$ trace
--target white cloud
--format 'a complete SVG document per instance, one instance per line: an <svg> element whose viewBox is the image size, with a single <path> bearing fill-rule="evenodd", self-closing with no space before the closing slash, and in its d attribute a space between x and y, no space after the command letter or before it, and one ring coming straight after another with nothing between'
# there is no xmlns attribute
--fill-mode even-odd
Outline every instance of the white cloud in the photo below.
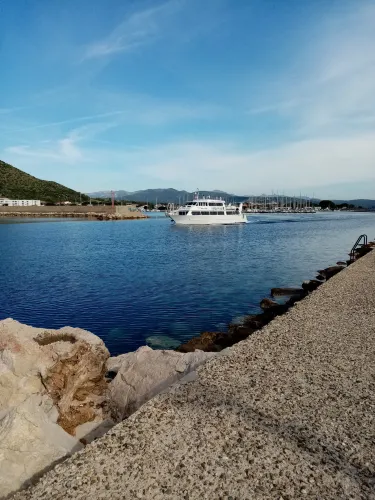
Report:
<svg viewBox="0 0 375 500"><path fill-rule="evenodd" d="M249 108L249 115L264 114L287 118L291 131L295 136L308 138L344 135L350 132L355 134L360 130L372 130L375 119L375 51L371 49L375 44L375 6L373 2L364 1L352 4L351 10L337 9L319 23L305 29L309 30L308 43L305 47L296 49L299 55L298 60L291 60L290 65L283 74L270 83L266 83L262 89L262 99L252 103Z"/></svg>
<svg viewBox="0 0 375 500"><path fill-rule="evenodd" d="M217 142L189 142L171 143L153 147L131 148L116 150L104 148L91 149L83 146L78 147L72 136L42 149L20 148L10 148L7 152L7 156L17 160L17 165L21 165L22 156L27 157L27 164L50 165L53 159L60 175L66 166L75 167L74 180L81 179L81 184L72 186L78 189L88 191L114 188L132 190L150 187L169 187L184 188L190 191L198 186L202 189L220 189L241 194L257 194L273 190L283 191L291 195L301 192L307 195L313 195L311 186L314 186L315 195L319 196L319 186L332 185L332 197L340 198L342 186L346 184L366 180L368 184L368 190L375 189L375 175L373 165L375 154L375 132L348 137L303 140L292 142L275 148L250 152L240 148L236 144ZM58 178L60 182L71 184L72 180ZM111 169L104 172L103 165L111 165ZM361 192L353 192L353 197L359 197Z"/></svg>
<svg viewBox="0 0 375 500"><path fill-rule="evenodd" d="M83 60L98 58L121 52L127 52L132 51L140 46L152 43L159 37L163 36L163 30L172 16L179 12L183 2L180 0L171 0L167 2L155 7L133 13L113 30L109 36L86 47L83 57Z"/></svg>
<svg viewBox="0 0 375 500"><path fill-rule="evenodd" d="M184 143L167 145L125 155L126 162L134 166L143 177L160 186L171 185L193 189L196 184L203 188L215 188L246 194L275 190L284 190L289 193L294 190L308 191L310 186L316 186L341 182L353 182L359 179L372 179L375 188L375 175L373 167L373 158L375 158L375 133L354 137L304 140L290 143L273 149L250 152L241 150L233 144L211 143Z"/></svg>

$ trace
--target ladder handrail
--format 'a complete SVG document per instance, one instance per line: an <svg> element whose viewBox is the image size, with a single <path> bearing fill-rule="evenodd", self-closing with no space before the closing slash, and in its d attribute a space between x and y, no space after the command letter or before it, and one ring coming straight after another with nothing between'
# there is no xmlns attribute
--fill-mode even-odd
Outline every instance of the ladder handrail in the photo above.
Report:
<svg viewBox="0 0 375 500"><path fill-rule="evenodd" d="M368 239L366 234L363 234L359 236L352 248L349 255L350 255L350 260L354 260L356 248L357 249L360 245L361 247L367 245ZM363 239L363 243L360 243L362 239Z"/></svg>

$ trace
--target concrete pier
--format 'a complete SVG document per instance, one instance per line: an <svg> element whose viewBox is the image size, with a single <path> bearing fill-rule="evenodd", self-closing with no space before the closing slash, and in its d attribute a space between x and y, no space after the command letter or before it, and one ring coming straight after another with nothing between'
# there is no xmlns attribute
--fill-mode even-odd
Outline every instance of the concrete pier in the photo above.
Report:
<svg viewBox="0 0 375 500"><path fill-rule="evenodd" d="M340 498L375 499L375 255L373 251L331 279L283 316L277 318L266 327L212 360L199 369L198 376L153 399L127 420L117 426L105 436L46 474L36 485L15 495L15 499L144 499L289 499L294 498L335 499Z"/></svg>

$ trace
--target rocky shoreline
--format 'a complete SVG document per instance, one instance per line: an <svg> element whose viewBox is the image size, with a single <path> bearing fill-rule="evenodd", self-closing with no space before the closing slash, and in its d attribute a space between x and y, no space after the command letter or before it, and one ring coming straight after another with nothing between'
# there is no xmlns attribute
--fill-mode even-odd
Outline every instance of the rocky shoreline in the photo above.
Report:
<svg viewBox="0 0 375 500"><path fill-rule="evenodd" d="M6 495L28 484L31 479L67 456L80 450L87 444L101 436L117 423L130 416L145 402L194 370L205 361L215 354L199 351L185 354L166 350L154 350L145 345L134 352L111 358L102 340L90 332L76 328L67 327L57 330L50 330L26 326L12 319L6 319L0 323L0 494Z"/></svg>
<svg viewBox="0 0 375 500"><path fill-rule="evenodd" d="M198 336L191 339L177 348L177 351L186 353L193 352L197 349L207 352L218 352L239 342L246 339L251 335L265 326L278 316L283 315L298 302L306 297L320 286L351 264L357 259L371 251L375 246L375 242L371 242L366 245L359 248L355 253L354 260L340 261L335 266L331 266L325 269L319 270L315 279L304 281L300 288L273 288L270 293L271 297L291 297L283 303L279 303L267 297L260 302L260 307L263 312L253 315L246 316L241 324L230 324L227 331L215 332L204 332Z"/></svg>
<svg viewBox="0 0 375 500"><path fill-rule="evenodd" d="M319 271L316 279L305 282L297 289L272 289L272 296L291 296L284 305L269 298L263 299L261 303L262 313L247 317L242 325L230 325L227 332L206 332L174 350L155 350L145 346L134 352L111 358L102 340L89 332L80 329L67 327L55 331L30 327L9 319L0 322L0 451L0 493L5 496L28 485L44 471L103 435L116 424L130 416L147 401L175 383L194 380L198 366L217 356L219 352L247 338L284 313L352 262L348 261ZM371 251L375 245L371 243L356 252L356 259Z"/></svg>

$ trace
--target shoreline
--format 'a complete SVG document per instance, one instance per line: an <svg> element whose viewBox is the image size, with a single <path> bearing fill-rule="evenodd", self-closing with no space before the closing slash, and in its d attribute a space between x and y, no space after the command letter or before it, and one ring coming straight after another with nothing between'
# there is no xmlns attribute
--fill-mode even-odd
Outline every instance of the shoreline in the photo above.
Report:
<svg viewBox="0 0 375 500"><path fill-rule="evenodd" d="M61 400L62 394L56 398L50 386L51 373L43 384L57 406L59 417L56 423L62 427L61 431L76 436L75 447L83 443L88 445L82 451L70 458L65 457L63 463L42 477L35 487L15 494L14 499L36 498L44 493L42 484L51 476L60 478L58 482L58 489L53 490L54 498L75 498L73 494L78 491L76 487L71 490L65 488L64 484L67 479L77 485L82 494L91 496L94 492L87 483L75 483L70 473L71 469L70 464L78 463L85 465L85 457L87 457L87 467L93 467L90 457L97 449L99 454L105 461L109 458L106 454L107 447L106 443L111 442L110 446L115 448L120 445L112 437L119 434L127 439L127 431L133 429L138 437L142 442L144 432L148 433L148 439L152 439L147 424L145 430L142 421L142 415L150 409L158 407L159 401L170 400L173 408L174 394L183 391L188 387L194 388L200 391L200 385L215 380L210 377L205 381L205 375L215 366L221 369L218 373L223 373L221 365L227 365L228 358L232 359L229 365L232 371L237 371L237 354L252 356L252 352L245 349L246 345L253 345L262 342L262 356L253 358L261 363L263 355L267 361L267 352L273 349L273 342L283 340L280 331L284 331L285 335L295 334L300 337L300 330L307 321L310 329L309 318L311 314L309 302L314 304L315 314L320 315L322 320L328 320L325 316L321 316L320 308L331 313L331 321L340 321L335 310L333 315L326 303L319 304L319 294L327 295L326 290L335 289L335 284L342 275L341 281L347 281L348 273L356 275L355 269L362 260L375 267L375 253L371 251L375 245L371 243L357 251L355 257L359 262L340 262L335 266L318 271L318 279L305 282L300 289L272 289L272 296L290 295L291 299L284 304L279 304L268 298L262 300L261 305L263 312L257 315L250 316L244 325L231 325L227 333L219 332L214 332L215 337L209 339L208 347L196 344L207 338L206 332L182 345L175 351L155 351L147 347L142 347L134 352L107 359L104 367L103 362L109 355L102 341L93 334L77 329L67 327L56 331L39 329L18 324L29 337L36 340L45 353L57 342L61 341L70 352L69 356L75 356L74 349L87 349L84 345L98 345L101 358L99 364L101 381L99 385L102 396L106 402L102 412L98 406L96 411L97 417L90 423L91 418L80 410L81 417L74 416L76 410L62 413ZM16 332L19 327L11 320L6 320L0 324L0 332L12 331ZM193 413L188 412L189 420L184 419L184 428L196 420L195 410L201 411L194 406ZM153 492L144 498L156 498L153 493L165 495L165 491L159 488L157 480ZM165 465L165 456L153 457L159 461L162 471L169 467L169 460ZM70 357L61 358L62 366L59 370L69 370ZM252 362L242 375L252 377L254 367ZM228 384L235 393L238 388L236 377L229 376L234 381ZM131 489L127 490L130 497L137 490L137 485L132 484ZM337 302L337 294L328 293L328 300ZM211 399L205 393L203 397L204 409ZM96 408L96 395L87 408ZM36 470L33 475L36 481L42 474ZM153 411L149 421L154 434L156 428L152 425ZM273 338L266 340L268 331L272 331ZM124 498L113 496L114 489L111 494L102 498ZM145 459L146 469L151 465L146 455ZM81 370L75 361L74 373ZM89 392L98 390L89 383ZM296 315L299 319L297 323L289 319ZM228 383L226 379L227 375L221 381L223 387ZM193 464L188 460L191 471L195 475ZM191 498L196 498L193 491L187 490ZM170 483L171 478L168 474L163 480ZM104 433L117 423L116 427L106 434ZM370 252L369 256L363 259L358 258ZM85 476L84 470L79 472L81 478ZM191 441L188 445L194 449L195 444ZM175 435L176 430L173 426L170 432ZM283 346L293 348L293 345L288 343ZM89 342L80 347L80 341ZM132 428L132 422L141 427ZM182 435L178 435L177 441L181 442ZM91 371L90 364L84 371ZM77 408L77 403L73 403L72 409ZM343 305L339 302L335 305L339 308ZM107 476L100 480L105 484ZM284 323L292 325L285 329ZM251 390L247 397L253 398ZM177 382L174 388L166 389ZM163 410L160 418L165 419ZM204 364L197 372L197 366ZM183 432L183 426L176 431ZM123 453L122 449L118 449L118 453ZM103 439L96 439L104 434ZM81 427L86 430L77 431ZM156 448L160 448L158 440ZM65 456L71 454L64 451ZM127 485L123 484L123 488L127 489ZM78 471L73 464L73 470ZM271 367L267 364L267 371ZM105 492L109 488L105 485ZM211 498L216 497L213 492ZM235 486L230 482L231 488ZM47 470L52 467L47 465ZM348 264L347 268L342 264ZM44 341L46 334L48 339ZM212 389L211 384L207 388ZM123 470L121 474L127 473ZM172 490L176 492L171 484ZM202 395L197 399L201 400ZM68 476L64 476L65 471ZM248 498L242 496L238 498Z"/></svg>
<svg viewBox="0 0 375 500"><path fill-rule="evenodd" d="M115 213L111 214L98 212L83 213L71 212L56 213L46 212L37 213L31 212L32 213L24 212L9 212L5 213L0 211L0 218L68 218L75 218L95 220L122 220L143 219L147 219L151 217L143 214L123 215Z"/></svg>
<svg viewBox="0 0 375 500"><path fill-rule="evenodd" d="M58 499L98 497L119 500L123 498L261 498L334 498L343 497L370 498L375 454L370 437L373 428L371 408L375 405L375 394L371 388L375 370L373 362L375 351L373 332L375 328L375 253L371 252L328 281L293 307L284 315L276 318L262 329L205 363L192 378L153 398L129 418L120 423L107 434L47 473L32 488L14 494L14 500L34 500L46 495Z"/></svg>

